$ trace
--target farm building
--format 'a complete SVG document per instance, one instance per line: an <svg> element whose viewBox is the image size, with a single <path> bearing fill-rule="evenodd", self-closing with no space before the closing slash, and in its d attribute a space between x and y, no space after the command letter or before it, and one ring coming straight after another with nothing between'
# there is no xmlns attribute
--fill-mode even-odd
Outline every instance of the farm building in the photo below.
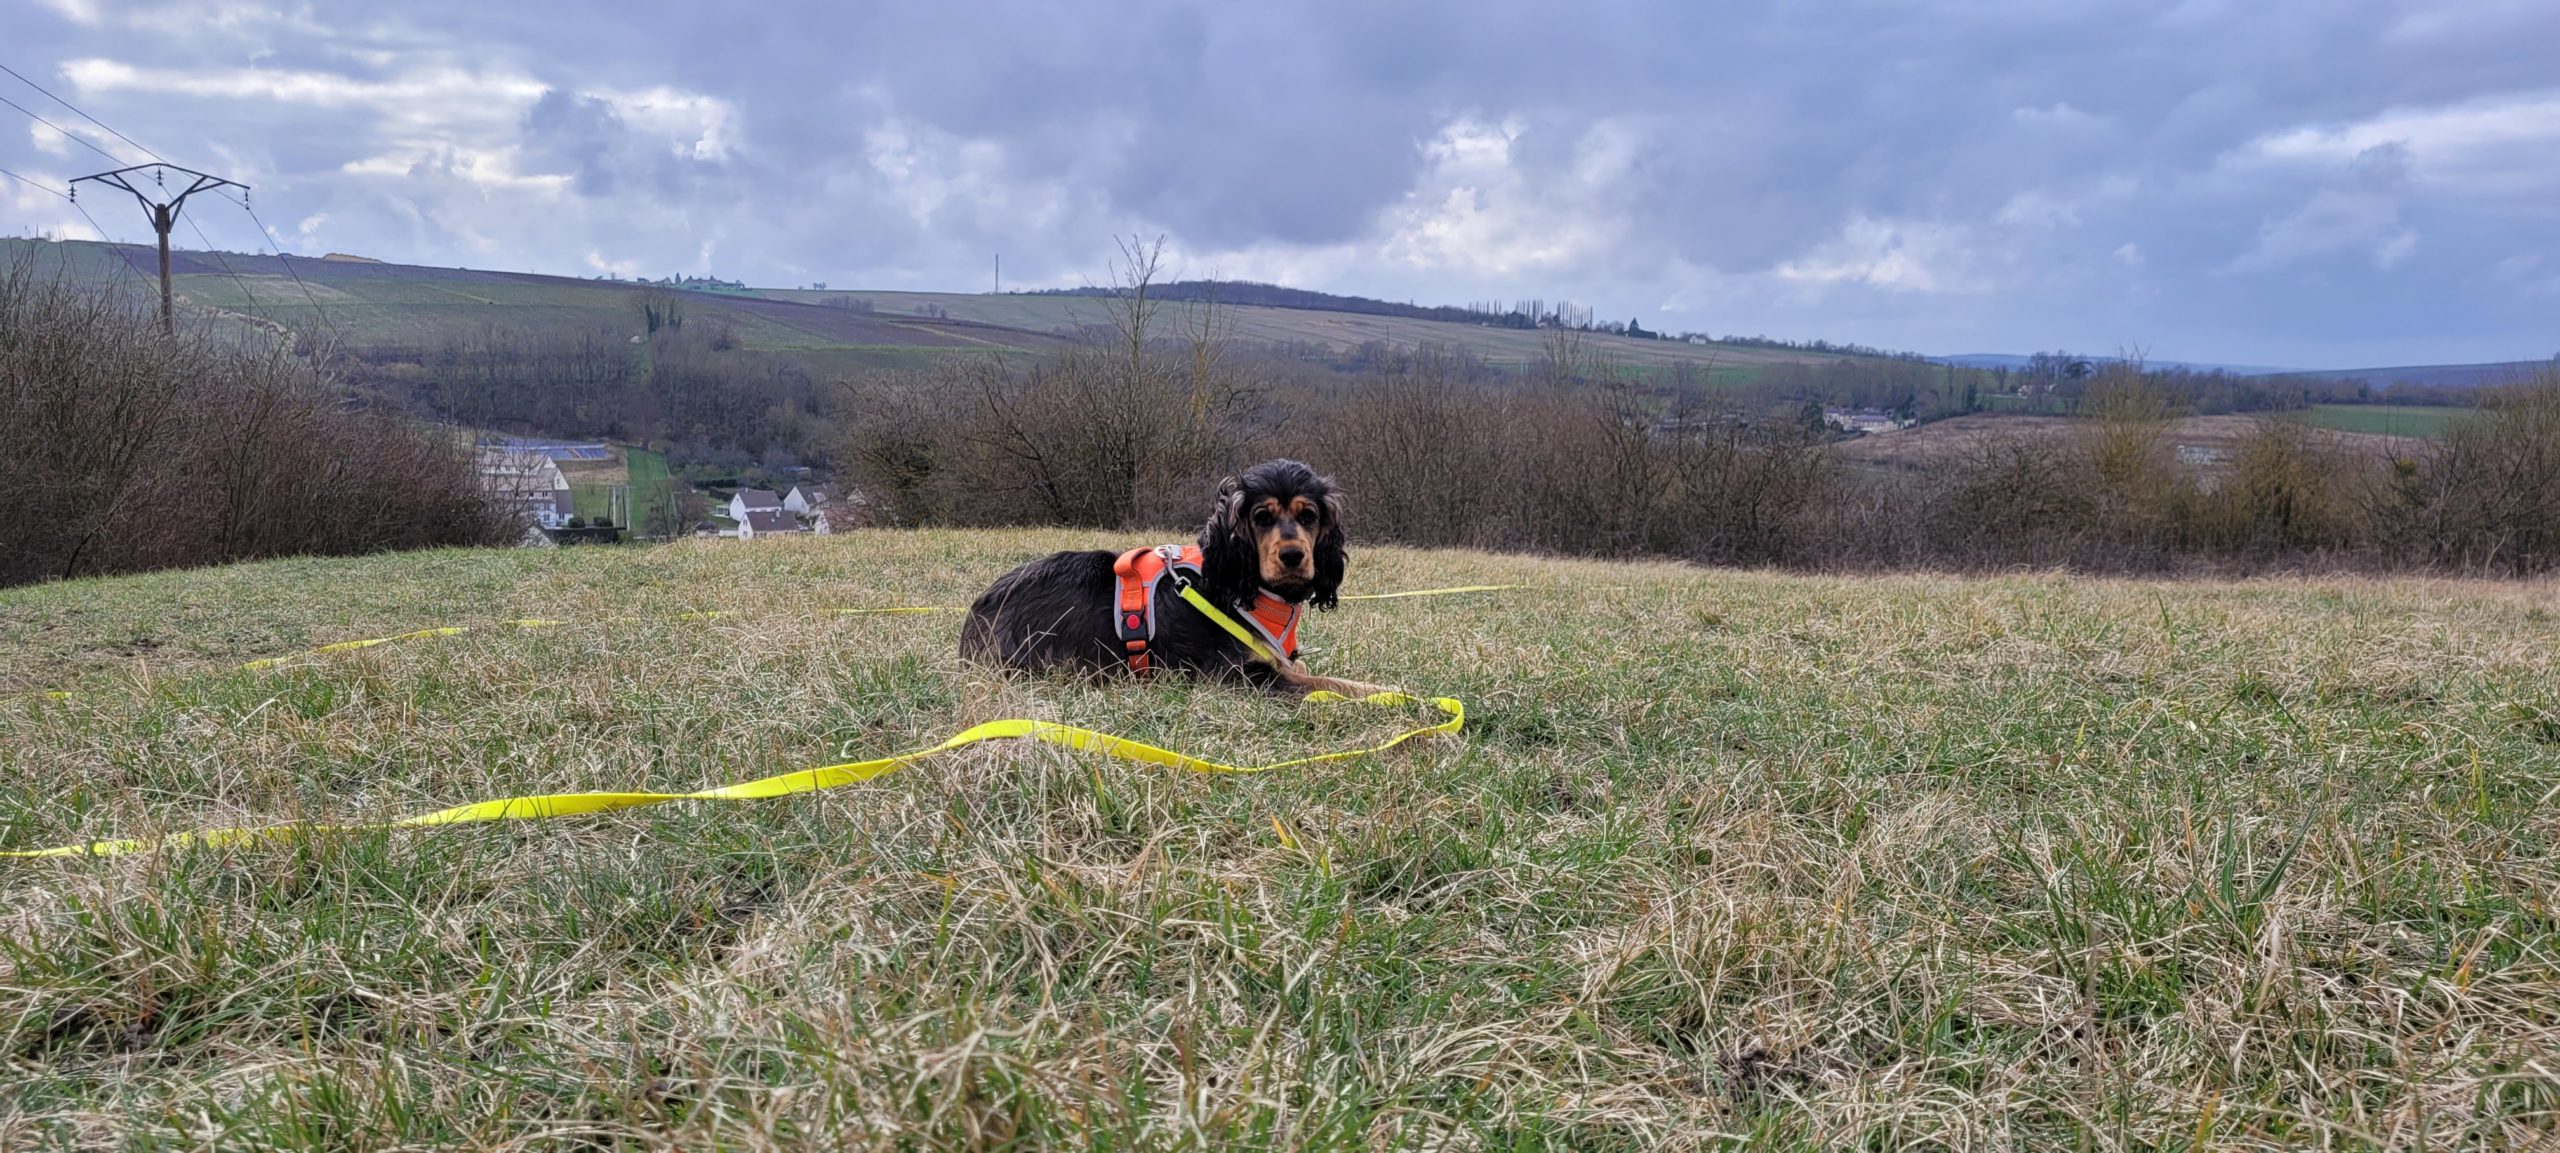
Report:
<svg viewBox="0 0 2560 1153"><path fill-rule="evenodd" d="M551 457L538 453L503 450L483 450L477 457L477 470L482 488L497 498L498 502L545 530L564 527L574 513L570 484Z"/></svg>
<svg viewBox="0 0 2560 1153"><path fill-rule="evenodd" d="M510 437L484 440L480 446L485 450L496 450L545 456L555 461L604 461L613 458L610 445L598 442L569 442Z"/></svg>
<svg viewBox="0 0 2560 1153"><path fill-rule="evenodd" d="M1844 409L1827 407L1822 411L1826 425L1845 431L1867 434L1889 433L1908 427L1909 423L1881 410L1871 409Z"/></svg>

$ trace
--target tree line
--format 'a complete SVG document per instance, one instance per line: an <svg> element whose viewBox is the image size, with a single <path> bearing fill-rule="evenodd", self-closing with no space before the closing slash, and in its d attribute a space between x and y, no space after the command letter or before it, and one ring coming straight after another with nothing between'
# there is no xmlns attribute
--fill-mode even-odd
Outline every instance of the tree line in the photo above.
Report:
<svg viewBox="0 0 2560 1153"><path fill-rule="evenodd" d="M789 356L742 349L726 316L716 312L687 313L679 296L643 299L641 333L602 327L589 331L537 331L494 327L424 345L384 344L346 350L333 363L348 379L393 402L462 426L663 446L676 464L734 468L759 464L787 465L821 452L834 437L835 386Z"/></svg>
<svg viewBox="0 0 2560 1153"><path fill-rule="evenodd" d="M2436 441L2375 446L2274 418L2259 422L2221 466L2201 470L2177 459L2168 422L2203 409L2246 411L2298 407L2316 384L2101 365L2071 382L2072 425L1990 437L1916 475L1864 476L1843 466L1828 431L1784 401L1826 387L1877 402L1953 404L1986 376L1921 361L1839 362L1871 377L1823 385L1821 364L1783 371L1763 392L1685 388L1627 371L1571 329L1550 330L1542 360L1522 373L1498 373L1449 349L1385 350L1357 374L1312 378L1229 352L1212 312L1184 312L1127 290L1112 301L1120 342L1042 360L976 358L848 384L838 462L890 523L913 525L1072 525L1123 531L1175 528L1193 519L1219 477L1269 455L1295 455L1334 473L1349 489L1362 536L1405 543L1849 571L2061 566L2098 572L2240 572L2313 567L2522 575L2560 568L2560 369L2479 395L2477 412ZM1150 337L1170 317L1180 336Z"/></svg>

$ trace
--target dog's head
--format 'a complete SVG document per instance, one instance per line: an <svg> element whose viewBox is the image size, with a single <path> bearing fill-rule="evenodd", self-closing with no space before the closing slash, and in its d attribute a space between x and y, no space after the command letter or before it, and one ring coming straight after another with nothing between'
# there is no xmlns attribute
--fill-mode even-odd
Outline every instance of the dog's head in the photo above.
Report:
<svg viewBox="0 0 2560 1153"><path fill-rule="evenodd" d="M1340 491L1306 465L1293 460L1269 461L1221 483L1216 504L1200 538L1206 579L1245 597L1258 587L1293 602L1310 602L1320 609L1333 608L1347 563Z"/></svg>

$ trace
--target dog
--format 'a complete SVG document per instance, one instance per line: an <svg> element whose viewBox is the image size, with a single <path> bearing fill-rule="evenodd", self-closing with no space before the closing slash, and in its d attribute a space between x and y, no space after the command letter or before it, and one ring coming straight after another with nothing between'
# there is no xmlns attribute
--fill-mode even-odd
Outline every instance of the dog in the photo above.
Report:
<svg viewBox="0 0 2560 1153"><path fill-rule="evenodd" d="M1296 657L1295 626L1304 606L1333 610L1347 566L1342 491L1304 463L1272 460L1222 482L1194 550L1066 551L1031 561L999 577L970 607L958 644L963 658L1029 672L1066 668L1097 674L1167 670L1281 692L1328 690L1355 697L1379 690L1379 686L1310 674ZM1242 626L1255 630L1275 659L1268 661L1180 596L1185 580Z"/></svg>

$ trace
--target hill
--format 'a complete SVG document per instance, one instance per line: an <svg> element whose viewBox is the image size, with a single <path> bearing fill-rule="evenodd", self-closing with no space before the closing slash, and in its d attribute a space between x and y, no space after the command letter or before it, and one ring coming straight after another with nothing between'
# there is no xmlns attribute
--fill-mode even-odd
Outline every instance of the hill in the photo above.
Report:
<svg viewBox="0 0 2560 1153"><path fill-rule="evenodd" d="M173 286L184 303L275 323L357 348L431 347L441 341L475 338L494 328L541 334L587 334L602 330L638 332L640 301L655 289L643 284L498 271L423 267L366 260L288 259L250 254L173 251ZM706 323L726 323L744 349L793 354L826 368L909 365L936 354L965 350L1043 351L1061 346L1049 333L1002 329L974 321L868 314L746 294L685 292L693 316ZM82 276L120 276L119 264L156 276L156 251L147 248L72 242L53 246Z"/></svg>
<svg viewBox="0 0 2560 1153"><path fill-rule="evenodd" d="M487 270L436 268L373 261L174 251L173 284L185 303L242 315L358 347L419 346L479 336L494 327L545 333L585 334L604 329L637 331L638 300L656 289L646 284ZM1102 301L1080 294L982 294L835 290L685 291L694 313L731 324L743 348L790 354L822 372L869 366L909 366L955 351L1047 351L1081 338L1085 328L1107 323ZM1492 363L1535 364L1545 353L1540 332L1356 310L1385 303L1299 292L1290 307L1243 303L1222 308L1236 340L1347 355L1367 343L1408 350L1423 344L1465 348ZM1769 365L1867 359L1855 354L1724 343L1694 344L1591 333L1588 347L1642 371L1687 364L1732 380ZM17 240L0 244L34 248L92 278L156 275L156 251L145 247ZM1298 306L1321 301L1338 301L1353 312Z"/></svg>
<svg viewBox="0 0 2560 1153"><path fill-rule="evenodd" d="M2146 360L2144 366L2154 370L2180 370L2200 373L2219 372L2240 376L2286 376L2317 380L2362 380L2380 387L2401 384L2425 387L2473 387L2508 383L2549 367L2549 361L2490 362L2450 365L2380 367L2314 370L2201 362ZM2030 365L2032 357L2012 354L1965 354L1929 358L1934 362L1964 367L2021 369ZM2093 357L2102 364L2115 358Z"/></svg>
<svg viewBox="0 0 2560 1153"><path fill-rule="evenodd" d="M2549 368L2551 361L2516 361L2473 364L2386 367L2308 371L2288 374L2323 380L2364 380L2379 386L2403 384L2425 387L2475 387L2508 384Z"/></svg>
<svg viewBox="0 0 2560 1153"><path fill-rule="evenodd" d="M769 1145L1654 1148L1743 1133L1770 1147L2285 1146L2345 1136L2523 1148L2549 1132L2560 964L2550 800L2560 783L2560 630L2550 585L2348 580L2143 583L2045 577L1851 579L1374 548L1354 557L1355 589L1528 581L1536 592L1350 604L1307 625L1320 668L1466 698L1469 729L1376 757L1247 776L1192 776L1040 746L982 745L815 797L83 860L0 862L0 1010L15 1131L59 1142L317 1148L548 1143L704 1147ZM0 701L0 845L261 821L374 820L510 791L699 785L910 748L990 717L1050 717L1243 763L1362 743L1422 719L1189 686L1004 679L956 662L949 616L833 617L821 608L963 601L1006 566L1047 549L1131 542L1067 533L863 533L795 541L278 562L0 592L0 691L72 688L74 699ZM416 640L238 671L235 663L341 639L531 615L577 623Z"/></svg>
<svg viewBox="0 0 2560 1153"><path fill-rule="evenodd" d="M2201 373L2218 372L2248 376L2286 373L2294 370L2273 367L2204 362L2172 361L2147 359L2142 362L2146 368L2154 370L2177 370ZM2029 366L2035 358L2026 355L1974 353L1931 357L1932 362L1972 368L2020 370ZM2117 357L2089 357L2093 361L2102 363L2117 362Z"/></svg>
<svg viewBox="0 0 2560 1153"><path fill-rule="evenodd" d="M1270 305L1220 304L1219 311L1233 338L1267 345L1316 347L1335 354L1351 352L1368 343L1407 351L1425 344L1465 349L1491 363L1515 366L1537 363L1545 353L1543 332L1484 324ZM1076 294L963 294L865 291L763 290L761 297L799 301L839 298L862 301L884 313L942 315L1015 329L1065 335L1108 324L1102 299ZM1868 357L1724 343L1698 344L1636 338L1596 332L1583 335L1589 349L1633 368L1656 369L1687 363L1700 369L1721 368L1720 379L1770 365L1872 359Z"/></svg>
<svg viewBox="0 0 2560 1153"><path fill-rule="evenodd" d="M1425 306L1351 295L1343 295L1250 281L1175 281L1154 286L1149 294L1168 301L1274 307L1398 317L1479 325L1495 318L1487 312L1452 306ZM1095 286L1066 289L1036 290L1032 295L1074 296L1099 299L1115 296L1119 290Z"/></svg>

